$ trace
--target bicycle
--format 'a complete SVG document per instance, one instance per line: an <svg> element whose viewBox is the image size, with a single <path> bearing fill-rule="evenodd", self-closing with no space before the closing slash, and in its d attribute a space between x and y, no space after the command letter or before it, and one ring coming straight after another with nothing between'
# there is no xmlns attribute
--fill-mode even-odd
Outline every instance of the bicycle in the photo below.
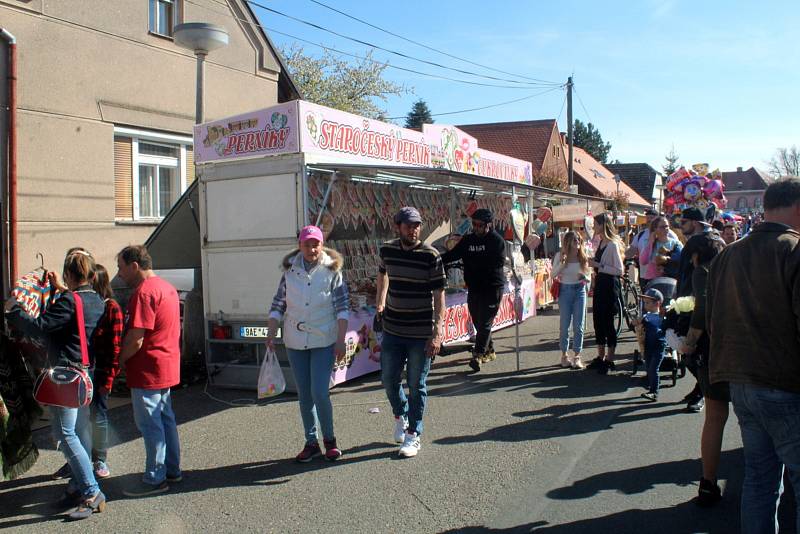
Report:
<svg viewBox="0 0 800 534"><path fill-rule="evenodd" d="M616 332L618 337L622 329L622 319L624 318L627 326L629 330L634 331L635 324L641 316L640 292L636 282L631 279L628 273L630 266L634 264L634 260L628 258L624 263L625 268L621 280L621 290L618 305L620 312L616 314L615 319Z"/></svg>

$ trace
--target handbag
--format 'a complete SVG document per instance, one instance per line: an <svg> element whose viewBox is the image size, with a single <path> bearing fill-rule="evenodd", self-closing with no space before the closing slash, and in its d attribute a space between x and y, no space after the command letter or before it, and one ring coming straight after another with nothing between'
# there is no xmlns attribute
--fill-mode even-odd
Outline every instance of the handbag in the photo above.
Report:
<svg viewBox="0 0 800 534"><path fill-rule="evenodd" d="M258 399L262 399L279 395L285 391L286 383L274 349L267 347L266 353L260 369L257 388Z"/></svg>
<svg viewBox="0 0 800 534"><path fill-rule="evenodd" d="M559 279L555 278L552 282L550 290L551 295L555 301L556 300L557 300L559 296L561 283L560 283Z"/></svg>
<svg viewBox="0 0 800 534"><path fill-rule="evenodd" d="M34 384L33 392L35 400L40 404L68 408L80 408L90 404L93 396L93 386L92 381L87 371L89 365L88 346L86 337L82 299L77 293L73 293L75 304L77 323L79 334L83 368L68 366L58 366L46 369L38 376Z"/></svg>

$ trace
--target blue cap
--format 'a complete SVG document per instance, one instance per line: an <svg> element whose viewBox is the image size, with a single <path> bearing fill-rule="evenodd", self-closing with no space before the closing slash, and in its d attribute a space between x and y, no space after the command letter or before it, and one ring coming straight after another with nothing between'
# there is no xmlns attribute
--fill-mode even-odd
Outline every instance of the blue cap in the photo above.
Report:
<svg viewBox="0 0 800 534"><path fill-rule="evenodd" d="M645 291L641 296L641 298L651 299L655 300L659 302L663 302L664 298L662 293L658 289L650 288Z"/></svg>
<svg viewBox="0 0 800 534"><path fill-rule="evenodd" d="M410 206L404 206L398 211L394 217L394 222L398 225L402 223L421 223L422 221L419 211L415 208Z"/></svg>

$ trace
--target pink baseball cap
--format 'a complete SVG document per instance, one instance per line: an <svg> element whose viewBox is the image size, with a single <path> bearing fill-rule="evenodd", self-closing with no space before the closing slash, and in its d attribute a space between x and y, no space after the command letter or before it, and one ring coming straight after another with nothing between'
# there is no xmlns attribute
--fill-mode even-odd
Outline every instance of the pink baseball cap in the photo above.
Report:
<svg viewBox="0 0 800 534"><path fill-rule="evenodd" d="M317 239L321 244L324 240L322 230L316 226L310 225L301 229L299 236L299 242L302 243L309 239Z"/></svg>

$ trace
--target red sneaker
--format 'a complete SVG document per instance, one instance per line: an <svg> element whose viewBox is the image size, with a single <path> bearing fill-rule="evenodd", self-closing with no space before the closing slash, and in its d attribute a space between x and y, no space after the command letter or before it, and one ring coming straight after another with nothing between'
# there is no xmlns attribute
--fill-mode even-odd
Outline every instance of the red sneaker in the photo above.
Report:
<svg viewBox="0 0 800 534"><path fill-rule="evenodd" d="M300 463L305 463L309 462L316 456L323 454L317 441L312 443L307 443L304 447L302 451L295 457L296 461Z"/></svg>
<svg viewBox="0 0 800 534"><path fill-rule="evenodd" d="M336 439L334 438L330 440L323 440L325 448L325 459L329 461L335 461L339 459L342 455L341 450L337 446Z"/></svg>

